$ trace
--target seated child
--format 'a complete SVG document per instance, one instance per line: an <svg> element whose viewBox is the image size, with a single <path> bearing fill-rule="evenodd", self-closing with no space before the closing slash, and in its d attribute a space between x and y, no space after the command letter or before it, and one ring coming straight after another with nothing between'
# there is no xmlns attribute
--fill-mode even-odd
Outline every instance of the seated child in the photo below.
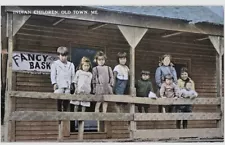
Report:
<svg viewBox="0 0 225 145"><path fill-rule="evenodd" d="M181 89L180 92L180 97L182 98L186 98L193 99L197 97L198 95L198 94L195 90L191 89L193 88L192 83L191 81L187 81L189 82L185 82L184 85L185 88ZM176 112L192 112L192 106L190 105L180 105L176 106ZM187 128L187 120L183 120L183 128ZM180 123L181 125L180 120L178 124L177 122L177 128L180 128Z"/></svg>
<svg viewBox="0 0 225 145"><path fill-rule="evenodd" d="M160 89L160 97L165 98L175 98L179 97L179 90L178 86L174 83L173 84L172 77L171 75L166 75L164 79L164 81ZM174 106L168 106L167 108L167 112L172 112L174 108ZM163 112L165 112L164 110Z"/></svg>
<svg viewBox="0 0 225 145"><path fill-rule="evenodd" d="M150 91L152 92L154 91L153 88L152 84L150 80L150 72L148 71L142 71L141 74L141 79L137 81L135 85L137 92L137 97L148 97L148 95ZM147 113L148 113L149 107L149 105L147 104L138 104L137 107L138 105L138 110L141 114L143 109L144 109L144 112Z"/></svg>
<svg viewBox="0 0 225 145"><path fill-rule="evenodd" d="M194 98L198 96L198 93L194 90L192 88L192 82L190 81L186 82L185 82L184 86L185 88L180 90L180 97L193 99Z"/></svg>

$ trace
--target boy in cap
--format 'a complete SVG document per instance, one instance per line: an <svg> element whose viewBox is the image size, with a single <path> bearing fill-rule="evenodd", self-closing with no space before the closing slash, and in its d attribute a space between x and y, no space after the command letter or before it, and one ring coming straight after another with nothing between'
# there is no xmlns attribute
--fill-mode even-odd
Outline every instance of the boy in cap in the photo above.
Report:
<svg viewBox="0 0 225 145"><path fill-rule="evenodd" d="M148 95L150 91L153 92L154 92L152 82L151 84L150 77L150 71L144 71L144 69L141 73L141 79L138 80L135 85L137 92L137 97L148 97ZM144 112L147 113L148 113L149 107L149 105L145 104L138 104L137 107L138 107L138 111L141 113L144 108Z"/></svg>
<svg viewBox="0 0 225 145"><path fill-rule="evenodd" d="M179 90L178 86L174 83L173 82L172 77L169 73L169 75L166 75L164 79L164 81L160 89L160 97L163 98L178 98L179 96ZM166 109L168 109L168 112L172 112L173 110L173 106L170 106ZM164 110L163 112L165 112Z"/></svg>

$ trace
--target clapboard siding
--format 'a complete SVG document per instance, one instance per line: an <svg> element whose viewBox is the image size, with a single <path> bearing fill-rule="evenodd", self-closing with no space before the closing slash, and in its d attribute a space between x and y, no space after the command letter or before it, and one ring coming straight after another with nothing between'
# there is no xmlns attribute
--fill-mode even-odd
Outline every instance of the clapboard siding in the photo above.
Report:
<svg viewBox="0 0 225 145"><path fill-rule="evenodd" d="M35 122L31 122L28 121L24 122L16 122L16 141L22 141L43 140L56 140L58 133L58 126L57 122L46 121ZM16 73L16 90L19 91L33 91L50 92L52 91L52 87L50 82L49 75L32 74L20 73ZM56 111L56 100L50 99L38 99L20 98L16 98L16 111Z"/></svg>
<svg viewBox="0 0 225 145"><path fill-rule="evenodd" d="M140 76L141 69L150 70L151 72L151 80L155 86L155 71L158 66L159 57L164 54L167 53L171 54L175 63L187 63L190 70L190 75L195 82L196 90L199 94L199 97L216 97L216 57L215 59L216 52L213 47L207 43L203 45L192 43L189 39L187 42L175 41L180 38L168 39L153 35L153 32L148 31L136 48L135 63L136 70L135 74L137 80ZM129 55L129 46L119 29L102 28L92 31L87 30L86 26L77 25L71 29L68 29L70 26L63 23L58 26L62 28L45 26L36 24L31 20L20 29L16 36L16 44L15 51L23 51L47 53L55 53L58 46L66 46L69 48L74 48L83 46L87 46L94 49L104 49L108 57L107 64L113 68L117 64L116 56L119 51L126 51ZM58 133L58 129L57 122L16 122L16 141L31 141L56 140ZM49 75L40 75L17 73L16 80L16 90L21 91L29 91L52 92L52 88ZM16 100L16 110L42 110L49 111L56 110L56 100L48 99L47 100L35 99L21 98ZM120 122L112 121L111 124L112 139L129 138L128 122ZM137 129L143 129L175 128L175 121L145 121L137 123ZM188 128L211 127L216 127L216 121L189 121ZM196 105L192 107L194 112L214 112L218 111L215 106ZM106 133L84 133L84 139L107 139ZM152 112L158 112L158 106L151 105L149 111ZM72 140L77 139L77 134L71 134L71 136L66 138L66 140ZM111 103L109 106L109 112L114 111ZM126 107L126 112L130 111L128 104ZM158 89L154 86L155 91Z"/></svg>

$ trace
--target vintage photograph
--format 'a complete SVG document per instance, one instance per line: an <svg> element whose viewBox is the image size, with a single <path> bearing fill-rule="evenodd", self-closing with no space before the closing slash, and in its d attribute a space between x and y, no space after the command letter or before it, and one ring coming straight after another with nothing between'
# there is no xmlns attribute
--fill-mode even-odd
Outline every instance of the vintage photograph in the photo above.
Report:
<svg viewBox="0 0 225 145"><path fill-rule="evenodd" d="M224 6L153 6L149 5L137 6L52 6L5 6L1 5L1 142L182 142L224 142Z"/></svg>

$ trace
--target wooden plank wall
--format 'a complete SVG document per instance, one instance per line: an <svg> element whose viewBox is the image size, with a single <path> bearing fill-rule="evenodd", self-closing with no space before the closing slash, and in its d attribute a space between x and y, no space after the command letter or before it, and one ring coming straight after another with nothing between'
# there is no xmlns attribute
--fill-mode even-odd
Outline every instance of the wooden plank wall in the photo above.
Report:
<svg viewBox="0 0 225 145"><path fill-rule="evenodd" d="M25 141L46 140L56 140L58 132L58 126L57 122L53 121L43 121L31 122L27 121L25 122L20 121L16 122L16 141ZM16 73L16 90L21 91L35 91L46 92L50 92L52 91L52 87L51 87L49 75L28 74L20 73ZM48 99L43 100L39 99L20 98L16 98L16 111L28 110L45 111L56 111L56 100Z"/></svg>
<svg viewBox="0 0 225 145"><path fill-rule="evenodd" d="M129 46L118 29L110 29L102 28L92 31L88 31L86 26L77 25L70 30L66 29L69 25L61 24L59 25L65 29L60 29L52 27L47 27L35 25L31 20L30 23L25 25L21 28L16 36L16 50L19 51L47 52L54 53L57 47L63 45L69 47L89 46L91 48L101 48L105 50L108 57L107 63L113 68L116 64L116 55L119 51L123 50L127 52L129 51ZM158 57L166 53L170 53L175 58L175 62L190 60L191 73L190 74L196 85L196 89L199 94L199 97L216 97L215 66L215 51L211 45L197 45L189 43L182 43L176 38L172 41L166 40L148 33L147 33L136 48L136 78L137 80L142 69L146 69L151 71L151 79L153 83L155 82L154 77L156 69L158 65ZM16 122L16 141L21 141L28 140L32 141L39 140L56 140L58 131L57 122ZM16 80L16 90L21 91L29 91L52 92L52 88L50 84L50 79L48 75L32 75L17 73ZM16 99L16 110L56 110L56 101L51 100L27 99ZM145 121L137 123L137 129L175 128L175 121ZM112 138L129 138L128 126L128 122L110 122L112 130ZM216 127L216 121L199 121L189 121L188 128L208 127L206 128ZM194 106L193 112L216 112L216 106ZM84 133L84 139L92 139L102 137L103 139L107 136L100 133ZM150 112L157 112L157 106L151 106ZM77 139L77 134L71 136L67 139ZM111 112L112 106L109 106Z"/></svg>

